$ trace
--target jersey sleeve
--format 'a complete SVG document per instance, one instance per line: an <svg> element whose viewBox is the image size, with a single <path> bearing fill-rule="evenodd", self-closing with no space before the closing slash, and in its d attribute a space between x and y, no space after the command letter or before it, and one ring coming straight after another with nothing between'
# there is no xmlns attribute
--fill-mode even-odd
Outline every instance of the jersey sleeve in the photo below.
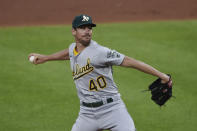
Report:
<svg viewBox="0 0 197 131"><path fill-rule="evenodd" d="M125 56L126 55L124 55L120 53L115 50L112 50L108 48L104 47L101 49L101 51L98 56L99 62L101 65L120 65L122 63Z"/></svg>
<svg viewBox="0 0 197 131"><path fill-rule="evenodd" d="M72 56L73 58L73 49L74 49L76 44L74 43L72 43L69 47L69 56L70 60Z"/></svg>

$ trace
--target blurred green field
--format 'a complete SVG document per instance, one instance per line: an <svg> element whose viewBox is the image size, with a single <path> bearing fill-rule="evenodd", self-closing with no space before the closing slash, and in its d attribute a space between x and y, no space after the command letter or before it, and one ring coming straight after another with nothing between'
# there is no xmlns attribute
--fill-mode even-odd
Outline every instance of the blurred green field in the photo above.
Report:
<svg viewBox="0 0 197 131"><path fill-rule="evenodd" d="M191 21L147 22L104 24L99 24L94 30L93 39L100 44L116 50L124 54L135 58L149 64L163 72L172 74L174 85L173 92L177 99L172 99L162 108L159 107L150 100L150 93L146 92L144 93L140 92L145 89L156 78L132 69L117 67L114 68L114 77L122 97L126 104L130 113L133 118L138 131L196 131L197 119L197 90L196 86L197 72L197 21ZM68 47L70 43L74 40L71 34L71 30L70 26L43 26L39 27L18 27L0 28L0 120L0 131L70 131L72 126L78 115L79 107L79 103L75 87L72 78L69 62L62 61L50 62L37 66L30 64L27 58L28 54L33 52L45 54L50 54Z"/></svg>

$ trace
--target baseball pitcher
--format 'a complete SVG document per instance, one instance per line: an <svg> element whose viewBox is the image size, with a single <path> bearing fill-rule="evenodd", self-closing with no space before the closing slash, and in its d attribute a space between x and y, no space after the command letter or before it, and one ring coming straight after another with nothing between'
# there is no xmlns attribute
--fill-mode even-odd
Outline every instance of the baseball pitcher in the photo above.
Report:
<svg viewBox="0 0 197 131"><path fill-rule="evenodd" d="M48 61L57 60L70 60L70 65L72 72L72 76L77 89L78 96L80 101L80 109L78 117L72 128L72 131L100 131L105 129L113 131L136 131L135 126L132 118L129 114L123 101L122 100L117 87L113 79L113 73L112 66L116 65L117 66L130 67L155 76L161 79L161 83L168 84L171 80L169 76L140 61L134 59L109 48L100 45L95 41L92 40L92 28L97 26L92 21L91 17L87 15L80 15L75 17L72 23L72 34L75 38L75 42L70 45L68 49L63 50L54 54L48 55L43 55L35 53L31 53L28 57L34 56L35 58L33 61L34 64L40 64Z"/></svg>

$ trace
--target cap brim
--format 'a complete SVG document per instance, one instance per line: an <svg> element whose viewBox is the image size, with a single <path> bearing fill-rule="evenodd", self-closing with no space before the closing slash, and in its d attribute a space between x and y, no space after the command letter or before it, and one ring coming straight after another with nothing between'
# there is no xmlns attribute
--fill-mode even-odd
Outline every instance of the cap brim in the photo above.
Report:
<svg viewBox="0 0 197 131"><path fill-rule="evenodd" d="M90 24L85 23L77 26L78 27L85 25L90 25L92 27L96 27L96 24L92 24L94 23Z"/></svg>
<svg viewBox="0 0 197 131"><path fill-rule="evenodd" d="M91 24L92 27L96 27L96 24Z"/></svg>

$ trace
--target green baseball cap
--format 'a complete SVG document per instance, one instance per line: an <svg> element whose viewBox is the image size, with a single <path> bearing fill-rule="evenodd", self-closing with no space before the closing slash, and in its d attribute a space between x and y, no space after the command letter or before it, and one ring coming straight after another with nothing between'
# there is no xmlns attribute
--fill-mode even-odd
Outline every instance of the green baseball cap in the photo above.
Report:
<svg viewBox="0 0 197 131"><path fill-rule="evenodd" d="M76 28L83 25L91 25L92 27L96 27L96 24L92 23L92 19L91 16L85 15L86 14L82 14L80 15L75 17L73 21L72 22L72 27L75 28Z"/></svg>

